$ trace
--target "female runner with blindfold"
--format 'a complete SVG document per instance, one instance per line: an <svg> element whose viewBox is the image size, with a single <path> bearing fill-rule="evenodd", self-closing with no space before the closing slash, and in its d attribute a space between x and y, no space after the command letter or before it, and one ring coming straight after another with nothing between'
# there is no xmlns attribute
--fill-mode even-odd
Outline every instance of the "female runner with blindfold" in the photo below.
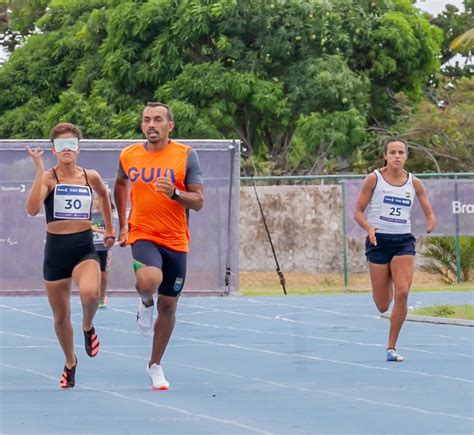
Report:
<svg viewBox="0 0 474 435"><path fill-rule="evenodd" d="M60 382L61 388L72 388L75 384L75 373L77 362L74 350L70 300L72 279L76 284L79 290L83 314L82 326L84 334L86 354L91 357L96 356L99 350L99 341L93 325L93 320L98 305L101 275L98 256L94 248L91 224L92 190L96 192L100 200L105 222L104 243L107 248L111 247L115 240L110 200L108 192L99 174L94 170L88 170L77 166L81 133L77 127L69 123L62 123L55 126L50 133L50 139L54 145L52 151L58 161L55 167L45 170L42 159L43 150L39 148L33 149L27 146L27 151L35 164L36 174L27 201L26 208L29 216L38 215L44 203L47 226L46 242L44 254L43 275L48 298L53 313L55 331L65 356L64 370Z"/></svg>

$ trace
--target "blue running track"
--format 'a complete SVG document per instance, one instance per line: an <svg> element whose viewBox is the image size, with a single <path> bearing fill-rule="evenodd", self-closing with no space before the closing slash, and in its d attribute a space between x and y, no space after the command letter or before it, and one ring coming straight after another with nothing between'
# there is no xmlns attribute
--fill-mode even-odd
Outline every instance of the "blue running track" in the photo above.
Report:
<svg viewBox="0 0 474 435"><path fill-rule="evenodd" d="M378 317L369 293L297 297L183 297L179 304L177 325L163 362L164 372L171 386L169 391L152 391L145 370L151 347L151 338L141 337L135 329L136 297L111 297L108 309L98 311L95 324L102 345L97 358L88 358L84 350L79 298L72 299L77 359L76 388L62 391L58 386L64 360L54 333L50 308L45 297L0 297L0 323L1 434L367 434L472 434L474 430L474 328L468 327L407 322L401 334L398 350L406 359L402 364L385 362L385 348L389 321ZM410 294L410 305L426 305L444 303L473 303L474 292L444 292Z"/></svg>

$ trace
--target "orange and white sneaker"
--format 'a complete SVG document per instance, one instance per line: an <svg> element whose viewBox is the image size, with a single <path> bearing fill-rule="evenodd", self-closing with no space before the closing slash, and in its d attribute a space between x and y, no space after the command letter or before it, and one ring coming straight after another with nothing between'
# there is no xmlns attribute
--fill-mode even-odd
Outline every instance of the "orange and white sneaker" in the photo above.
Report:
<svg viewBox="0 0 474 435"><path fill-rule="evenodd" d="M77 365L77 357L75 357L76 361L75 365L73 367L69 368L65 365L63 371L60 382L60 387L63 388L73 388L75 385L75 373Z"/></svg>
<svg viewBox="0 0 474 435"><path fill-rule="evenodd" d="M149 376L152 383L152 390L169 390L169 382L165 379L163 371L161 365L154 363L150 367L147 363L146 371Z"/></svg>

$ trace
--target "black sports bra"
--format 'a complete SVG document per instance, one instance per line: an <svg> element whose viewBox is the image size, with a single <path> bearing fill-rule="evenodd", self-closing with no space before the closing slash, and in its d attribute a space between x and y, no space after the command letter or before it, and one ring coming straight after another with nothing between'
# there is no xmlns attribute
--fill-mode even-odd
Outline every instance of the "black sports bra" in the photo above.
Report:
<svg viewBox="0 0 474 435"><path fill-rule="evenodd" d="M54 168L51 168L57 183L55 187L51 191L46 198L44 202L45 210L46 222L49 223L53 221L74 219L75 220L90 220L92 215L91 211L92 207L92 190L88 181L87 173L83 167L83 170L86 182L86 186L68 185L62 185ZM64 217L55 216L55 194L58 187L69 195L65 200L66 205L62 208L69 209L71 211L61 212L56 211L56 215L63 215ZM88 201L90 202L90 207L85 206L87 210L82 206L81 197L88 197Z"/></svg>

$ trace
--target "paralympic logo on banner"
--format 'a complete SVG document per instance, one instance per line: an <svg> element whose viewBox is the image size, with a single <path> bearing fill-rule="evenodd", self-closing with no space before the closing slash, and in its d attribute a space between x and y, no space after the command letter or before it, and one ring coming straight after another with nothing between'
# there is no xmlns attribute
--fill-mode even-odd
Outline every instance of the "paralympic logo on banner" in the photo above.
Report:
<svg viewBox="0 0 474 435"><path fill-rule="evenodd" d="M13 247L14 246L18 244L18 241L12 238L12 237L9 237L5 238L0 238L0 243L5 243Z"/></svg>

